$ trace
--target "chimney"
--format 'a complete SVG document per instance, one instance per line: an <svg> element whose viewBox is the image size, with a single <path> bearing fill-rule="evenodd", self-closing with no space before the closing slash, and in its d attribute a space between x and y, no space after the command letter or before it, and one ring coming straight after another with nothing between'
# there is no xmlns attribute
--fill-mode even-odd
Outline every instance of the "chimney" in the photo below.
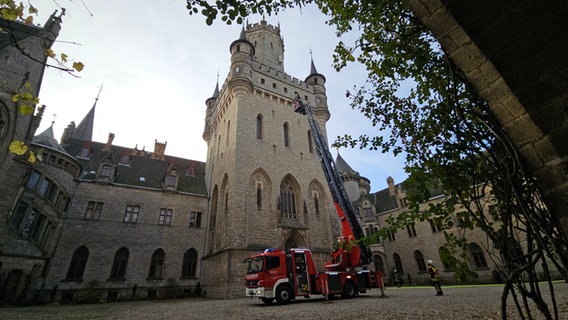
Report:
<svg viewBox="0 0 568 320"><path fill-rule="evenodd" d="M72 135L76 127L76 126L73 120L64 130L60 140L61 140L60 144L65 144L69 141L68 140Z"/></svg>
<svg viewBox="0 0 568 320"><path fill-rule="evenodd" d="M164 160L165 150L167 143L167 142L162 143L157 141L157 139L155 140L155 144L154 151L152 157L153 159Z"/></svg>
<svg viewBox="0 0 568 320"><path fill-rule="evenodd" d="M394 179L393 178L389 176L387 179L388 188L389 190L389 194L390 196L394 196L396 193L396 188L394 183Z"/></svg>
<svg viewBox="0 0 568 320"><path fill-rule="evenodd" d="M111 149L113 140L115 136L114 133L109 133L107 142L105 146L103 147L102 151L110 151Z"/></svg>

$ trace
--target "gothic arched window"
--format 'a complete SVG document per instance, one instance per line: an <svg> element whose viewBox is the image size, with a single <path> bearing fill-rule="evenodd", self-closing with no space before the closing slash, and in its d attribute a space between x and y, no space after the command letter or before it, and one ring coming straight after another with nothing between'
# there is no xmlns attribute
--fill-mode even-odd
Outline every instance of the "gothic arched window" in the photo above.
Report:
<svg viewBox="0 0 568 320"><path fill-rule="evenodd" d="M193 278L196 276L197 258L197 252L194 248L190 248L184 253L182 271L182 278Z"/></svg>
<svg viewBox="0 0 568 320"><path fill-rule="evenodd" d="M395 267L400 274L402 274L404 272L403 269L401 258L399 254L395 253L393 254L393 258L395 266Z"/></svg>
<svg viewBox="0 0 568 320"><path fill-rule="evenodd" d="M483 269L488 267L484 254L481 248L477 244L473 242L469 244L469 250L474 262L476 269Z"/></svg>
<svg viewBox="0 0 568 320"><path fill-rule="evenodd" d="M287 178L281 183L280 190L280 211L282 216L286 218L296 219L296 208L295 191L291 183Z"/></svg>
<svg viewBox="0 0 568 320"><path fill-rule="evenodd" d="M66 281L82 281L83 276L88 258L89 254L89 250L84 246L80 246L74 251L68 271L66 277Z"/></svg>
<svg viewBox="0 0 568 320"><path fill-rule="evenodd" d="M415 250L414 253L414 258L416 262L419 272L425 272L427 271L425 262L423 254L419 250Z"/></svg>
<svg viewBox="0 0 568 320"><path fill-rule="evenodd" d="M129 249L123 247L117 251L115 255L111 271L110 278L116 280L125 278L126 270L127 265L129 257Z"/></svg>
<svg viewBox="0 0 568 320"><path fill-rule="evenodd" d="M164 266L165 253L163 249L160 248L155 250L152 256L148 278L158 279L162 277L163 266Z"/></svg>

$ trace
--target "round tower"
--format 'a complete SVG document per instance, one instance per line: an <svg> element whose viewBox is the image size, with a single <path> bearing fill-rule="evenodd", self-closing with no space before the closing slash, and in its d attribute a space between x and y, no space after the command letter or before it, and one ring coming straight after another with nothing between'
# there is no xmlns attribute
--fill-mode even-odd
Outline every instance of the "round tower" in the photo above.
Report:
<svg viewBox="0 0 568 320"><path fill-rule="evenodd" d="M204 131L202 136L205 141L209 143L210 136L210 132L212 117L214 113L217 100L217 99L219 95L219 89L218 80L213 94L210 98L207 99L205 103L207 107L206 111L205 124Z"/></svg>
<svg viewBox="0 0 568 320"><path fill-rule="evenodd" d="M252 43L247 40L244 25L239 38L230 44L231 60L231 67L228 79L228 88L233 95L239 97L251 94L253 89L252 76L252 63L255 52L255 49Z"/></svg>
<svg viewBox="0 0 568 320"><path fill-rule="evenodd" d="M322 124L328 121L330 117L330 113L328 108L326 92L325 84L326 80L325 76L319 73L316 68L312 57L311 62L311 67L310 74L305 80L306 83L312 86L315 99L313 106L314 115L320 124ZM326 127L322 126L324 128Z"/></svg>

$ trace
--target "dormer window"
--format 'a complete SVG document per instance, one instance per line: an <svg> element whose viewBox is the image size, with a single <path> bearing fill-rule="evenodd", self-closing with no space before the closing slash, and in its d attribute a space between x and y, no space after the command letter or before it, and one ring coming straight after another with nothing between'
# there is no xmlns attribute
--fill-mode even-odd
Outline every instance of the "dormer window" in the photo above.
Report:
<svg viewBox="0 0 568 320"><path fill-rule="evenodd" d="M122 165L130 165L131 155L127 153L122 153L119 159L119 164Z"/></svg>
<svg viewBox="0 0 568 320"><path fill-rule="evenodd" d="M103 165L101 171L101 177L106 177L106 178L110 177L112 167L109 165Z"/></svg>
<svg viewBox="0 0 568 320"><path fill-rule="evenodd" d="M166 187L175 187L176 185L177 177L174 175L170 175L166 177Z"/></svg>
<svg viewBox="0 0 568 320"><path fill-rule="evenodd" d="M193 163L192 163L187 166L187 175L195 175L195 167Z"/></svg>
<svg viewBox="0 0 568 320"><path fill-rule="evenodd" d="M85 146L81 149L81 151L78 157L85 158L89 158L91 153L91 149L89 147Z"/></svg>

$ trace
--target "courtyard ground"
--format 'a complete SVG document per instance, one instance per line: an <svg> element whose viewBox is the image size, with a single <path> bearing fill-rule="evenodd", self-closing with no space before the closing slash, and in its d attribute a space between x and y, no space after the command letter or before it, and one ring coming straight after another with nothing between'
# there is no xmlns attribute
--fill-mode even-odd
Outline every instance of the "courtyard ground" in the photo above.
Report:
<svg viewBox="0 0 568 320"><path fill-rule="evenodd" d="M33 320L100 319L135 320L146 319L228 319L232 320L245 319L324 319L328 320L379 319L449 319L453 320L468 319L501 319L500 303L503 286L499 285L487 286L454 286L444 287L444 296L435 296L435 290L431 287L416 287L386 288L386 298L380 297L380 290L374 289L353 299L327 301L319 296L308 299L303 298L288 305L265 305L257 299L243 298L224 300L197 298L173 300L156 300L79 305L51 305L27 307L8 307L0 308L0 319L6 320L19 319ZM568 319L568 284L564 282L554 282L554 288L559 308L559 319ZM512 299L509 299L509 319L520 319L513 309ZM533 319L545 319L539 315ZM544 283L540 290L545 291Z"/></svg>

